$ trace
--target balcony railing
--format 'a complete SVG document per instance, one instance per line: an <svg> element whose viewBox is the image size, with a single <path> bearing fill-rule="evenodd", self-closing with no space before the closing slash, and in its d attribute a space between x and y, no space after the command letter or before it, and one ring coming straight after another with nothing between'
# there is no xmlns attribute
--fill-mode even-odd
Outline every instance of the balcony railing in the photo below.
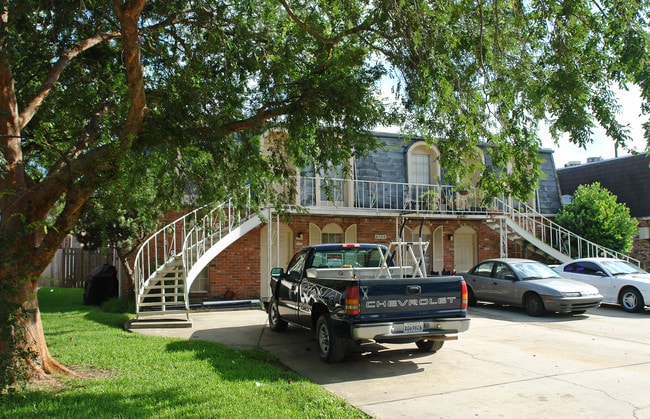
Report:
<svg viewBox="0 0 650 419"><path fill-rule="evenodd" d="M354 180L317 178L313 177L301 177L299 187L299 204L304 207L330 207L366 210L406 212L437 214L487 214L491 209L492 202L484 203L484 196L476 187L461 191L455 186Z"/></svg>

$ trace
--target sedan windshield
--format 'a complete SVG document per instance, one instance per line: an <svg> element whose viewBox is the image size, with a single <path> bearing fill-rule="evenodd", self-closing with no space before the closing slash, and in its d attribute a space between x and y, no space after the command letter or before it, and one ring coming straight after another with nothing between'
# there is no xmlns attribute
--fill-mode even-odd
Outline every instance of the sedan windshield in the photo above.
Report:
<svg viewBox="0 0 650 419"><path fill-rule="evenodd" d="M547 266L541 263L537 262L524 262L512 264L512 269L516 272L517 276L523 280L530 280L550 278L555 278L559 275L553 270Z"/></svg>
<svg viewBox="0 0 650 419"><path fill-rule="evenodd" d="M603 261L602 263L605 268L613 275L636 274L647 274L647 272L633 264L629 262L621 260L615 260L613 261Z"/></svg>

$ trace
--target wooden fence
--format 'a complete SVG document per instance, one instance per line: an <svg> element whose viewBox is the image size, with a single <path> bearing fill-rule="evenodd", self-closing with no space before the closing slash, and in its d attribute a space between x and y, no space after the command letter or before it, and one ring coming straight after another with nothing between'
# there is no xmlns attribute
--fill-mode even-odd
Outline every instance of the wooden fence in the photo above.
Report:
<svg viewBox="0 0 650 419"><path fill-rule="evenodd" d="M66 248L59 248L54 258L48 267L42 274L39 282L40 286L78 287L83 289L85 280L90 271L94 268L105 263L115 265L118 271L118 280L121 284L121 267L116 252L112 251L96 252L87 251L80 248Z"/></svg>

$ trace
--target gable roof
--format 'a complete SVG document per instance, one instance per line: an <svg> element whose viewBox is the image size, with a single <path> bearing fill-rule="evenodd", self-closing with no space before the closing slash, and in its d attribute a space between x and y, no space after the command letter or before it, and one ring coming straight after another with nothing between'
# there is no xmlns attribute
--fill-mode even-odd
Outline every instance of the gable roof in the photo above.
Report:
<svg viewBox="0 0 650 419"><path fill-rule="evenodd" d="M617 196L618 202L626 204L630 210L631 217L641 218L650 216L650 157L643 155L621 157L577 166L556 169L562 195L573 195L578 186L599 182L601 186Z"/></svg>

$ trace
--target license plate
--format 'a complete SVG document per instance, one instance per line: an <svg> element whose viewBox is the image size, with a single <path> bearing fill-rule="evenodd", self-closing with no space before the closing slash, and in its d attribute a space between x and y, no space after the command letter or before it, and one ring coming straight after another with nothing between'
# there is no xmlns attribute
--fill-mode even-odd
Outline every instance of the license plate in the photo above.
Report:
<svg viewBox="0 0 650 419"><path fill-rule="evenodd" d="M422 332L424 330L423 323L424 322L414 322L410 323L405 323L404 326L404 333Z"/></svg>

